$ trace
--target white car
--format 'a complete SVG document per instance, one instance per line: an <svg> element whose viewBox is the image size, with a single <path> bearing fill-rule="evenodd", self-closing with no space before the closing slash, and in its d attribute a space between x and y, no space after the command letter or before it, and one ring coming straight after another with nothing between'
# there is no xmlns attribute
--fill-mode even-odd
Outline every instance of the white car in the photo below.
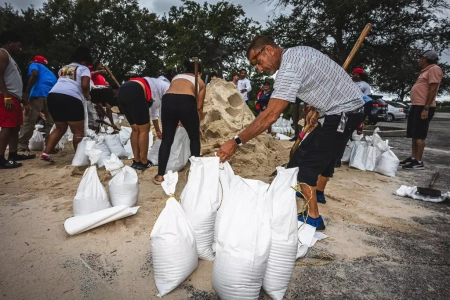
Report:
<svg viewBox="0 0 450 300"><path fill-rule="evenodd" d="M406 115L402 107L396 107L390 104L388 104L388 108L386 120L388 122L390 122L401 119L405 119L406 117Z"/></svg>

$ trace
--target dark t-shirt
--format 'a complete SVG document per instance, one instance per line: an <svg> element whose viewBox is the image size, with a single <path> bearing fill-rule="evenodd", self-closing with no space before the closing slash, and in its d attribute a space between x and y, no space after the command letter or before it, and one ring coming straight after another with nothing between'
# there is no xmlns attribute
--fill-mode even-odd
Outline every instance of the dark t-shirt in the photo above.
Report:
<svg viewBox="0 0 450 300"><path fill-rule="evenodd" d="M262 110L265 105L267 107L268 104L272 94L273 90L269 90L267 93L261 92L261 94L259 96L258 101L261 107Z"/></svg>

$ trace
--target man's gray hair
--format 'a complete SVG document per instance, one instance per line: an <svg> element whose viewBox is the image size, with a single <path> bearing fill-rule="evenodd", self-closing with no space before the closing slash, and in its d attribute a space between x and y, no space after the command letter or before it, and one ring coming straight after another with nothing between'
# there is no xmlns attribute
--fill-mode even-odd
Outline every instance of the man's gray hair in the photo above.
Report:
<svg viewBox="0 0 450 300"><path fill-rule="evenodd" d="M252 41L248 47L247 50L246 55L248 59L251 50L253 50L257 51L261 49L265 46L269 45L274 47L278 47L273 38L269 36L265 36L261 35L262 36L256 36Z"/></svg>

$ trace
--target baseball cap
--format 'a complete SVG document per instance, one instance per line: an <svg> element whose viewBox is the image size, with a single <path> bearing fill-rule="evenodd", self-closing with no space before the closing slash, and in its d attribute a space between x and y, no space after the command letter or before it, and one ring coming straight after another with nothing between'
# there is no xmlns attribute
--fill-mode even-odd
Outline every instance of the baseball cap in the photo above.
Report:
<svg viewBox="0 0 450 300"><path fill-rule="evenodd" d="M36 55L35 57L34 55L33 62L44 64L48 64L48 62L46 58L40 55Z"/></svg>
<svg viewBox="0 0 450 300"><path fill-rule="evenodd" d="M431 50L427 50L422 53L417 55L420 57L424 57L431 60L436 60L438 59L438 55L435 51Z"/></svg>
<svg viewBox="0 0 450 300"><path fill-rule="evenodd" d="M361 68L355 68L352 72L352 73L363 74L364 74L364 70Z"/></svg>

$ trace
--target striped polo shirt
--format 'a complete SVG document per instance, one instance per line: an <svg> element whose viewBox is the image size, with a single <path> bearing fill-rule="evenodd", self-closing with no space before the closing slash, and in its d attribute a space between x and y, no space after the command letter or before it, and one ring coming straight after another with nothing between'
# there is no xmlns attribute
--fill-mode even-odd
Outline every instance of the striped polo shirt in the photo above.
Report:
<svg viewBox="0 0 450 300"><path fill-rule="evenodd" d="M271 98L276 98L295 103L296 96L319 111L320 116L337 114L352 111L363 106L364 102L362 98L363 95L359 88L352 80L342 67L321 52L310 47L300 46L284 50L282 55L281 64L275 79L274 90Z"/></svg>

